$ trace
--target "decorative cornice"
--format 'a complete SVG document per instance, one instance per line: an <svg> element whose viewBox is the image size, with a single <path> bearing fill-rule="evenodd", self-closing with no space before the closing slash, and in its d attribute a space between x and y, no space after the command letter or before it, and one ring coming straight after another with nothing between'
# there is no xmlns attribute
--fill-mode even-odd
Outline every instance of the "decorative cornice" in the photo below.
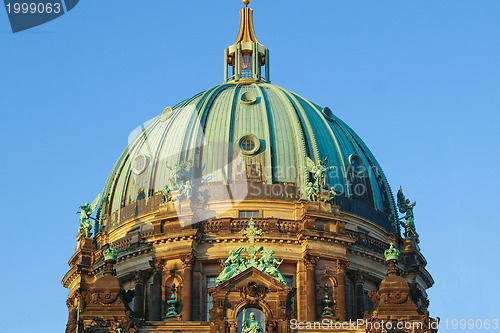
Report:
<svg viewBox="0 0 500 333"><path fill-rule="evenodd" d="M350 236L346 234L340 234L331 232L314 230L310 229L303 229L297 233L297 239L301 242L313 240L311 241L315 241L324 242L338 244L347 247L355 243L356 240Z"/></svg>
<svg viewBox="0 0 500 333"><path fill-rule="evenodd" d="M351 247L347 249L347 252L356 256L363 257L378 263L385 265L386 262L384 258L380 255L378 253L372 254L362 249L355 247Z"/></svg>
<svg viewBox="0 0 500 333"><path fill-rule="evenodd" d="M199 243L202 238L202 234L198 230L194 229L190 229L186 230L181 230L173 232L170 232L162 234L157 234L147 238L146 242L150 244L159 244L163 243L181 241L190 240Z"/></svg>

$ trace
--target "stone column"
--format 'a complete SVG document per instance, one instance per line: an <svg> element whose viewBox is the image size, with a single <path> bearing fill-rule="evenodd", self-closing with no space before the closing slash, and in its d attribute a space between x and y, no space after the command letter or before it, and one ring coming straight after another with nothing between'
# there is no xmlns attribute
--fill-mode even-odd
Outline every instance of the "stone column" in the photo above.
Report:
<svg viewBox="0 0 500 333"><path fill-rule="evenodd" d="M229 324L228 322L229 329L229 333L235 333L237 332L237 328L238 324L237 322L230 322Z"/></svg>
<svg viewBox="0 0 500 333"><path fill-rule="evenodd" d="M345 269L348 267L349 263L347 260L341 259L336 259L337 277L338 284L337 297L337 302L338 316L340 321L346 321L346 311L345 306L346 302L345 297Z"/></svg>
<svg viewBox="0 0 500 333"><path fill-rule="evenodd" d="M356 319L364 318L365 306L364 282L366 281L367 273L362 271L357 271L354 275L355 286L354 290L355 294L355 311Z"/></svg>
<svg viewBox="0 0 500 333"><path fill-rule="evenodd" d="M150 320L153 321L160 321L162 315L161 311L162 291L162 279L163 271L165 260L161 259L155 259L149 262L154 269L153 278L153 284L151 297L151 301Z"/></svg>
<svg viewBox="0 0 500 333"><path fill-rule="evenodd" d="M319 259L318 257L306 254L304 257L304 263L306 271L306 321L316 321L316 305L315 270L315 266Z"/></svg>
<svg viewBox="0 0 500 333"><path fill-rule="evenodd" d="M297 313L297 317L298 321L306 321L306 303L305 298L306 294L305 289L305 269L304 260L298 260L297 263L296 284L297 290L296 296L297 302L297 309L295 309Z"/></svg>
<svg viewBox="0 0 500 333"><path fill-rule="evenodd" d="M144 282L146 278L146 275L144 271L138 271L134 273L135 291L136 295L134 299L134 311L140 318L145 319L144 316Z"/></svg>
<svg viewBox="0 0 500 333"><path fill-rule="evenodd" d="M193 266L195 262L195 257L193 253L189 253L191 254L186 255L181 258L183 265L183 277L182 300L182 309L181 313L183 321L192 321L192 274Z"/></svg>

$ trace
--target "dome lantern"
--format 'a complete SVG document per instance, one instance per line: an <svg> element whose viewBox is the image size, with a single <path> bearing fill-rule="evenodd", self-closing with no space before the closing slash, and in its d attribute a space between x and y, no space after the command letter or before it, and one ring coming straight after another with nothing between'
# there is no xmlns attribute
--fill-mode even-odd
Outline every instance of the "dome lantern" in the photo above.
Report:
<svg viewBox="0 0 500 333"><path fill-rule="evenodd" d="M247 6L251 0L244 0L245 8L241 9L240 13L241 17L239 32L235 43L225 49L224 58L224 83L231 82L254 82L258 81L270 83L269 66L269 50L259 43L254 32L253 21L253 10ZM231 75L229 72L231 69Z"/></svg>

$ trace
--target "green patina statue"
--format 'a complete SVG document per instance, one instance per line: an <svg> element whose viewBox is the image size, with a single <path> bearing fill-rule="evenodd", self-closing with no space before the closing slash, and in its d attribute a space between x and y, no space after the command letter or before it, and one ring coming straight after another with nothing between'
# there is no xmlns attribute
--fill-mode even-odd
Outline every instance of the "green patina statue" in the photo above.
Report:
<svg viewBox="0 0 500 333"><path fill-rule="evenodd" d="M283 275L278 268L284 260L278 261L274 256L275 252L274 250L266 251L261 245L257 250L255 247L255 237L262 234L262 229L255 229L255 221L251 217L247 228L242 230L241 234L247 237L249 241L249 245L248 249L244 246L240 246L236 251L232 250L229 251L229 256L225 261L221 259L221 265L225 267L216 279L216 286L227 281L251 267L253 267L270 276L284 284L288 285ZM241 257L242 252L245 252L249 255L247 259ZM261 253L262 257L257 260L256 255L257 253Z"/></svg>
<svg viewBox="0 0 500 333"><path fill-rule="evenodd" d="M333 186L331 188L330 186L329 194L330 192L329 201L331 201L333 204L335 201L335 199L337 194Z"/></svg>
<svg viewBox="0 0 500 333"><path fill-rule="evenodd" d="M335 190L331 187L329 188L326 184L326 173L330 170L335 168L335 166L326 167L328 157L316 163L310 158L306 156L306 165L307 169L312 175L314 179L314 183L312 182L308 182L306 183L304 192L308 200L313 202L320 201L327 203L329 202L332 203L336 196Z"/></svg>
<svg viewBox="0 0 500 333"><path fill-rule="evenodd" d="M287 284L285 278L278 268L284 260L279 261L274 257L275 251L273 250L267 251L262 247L260 247L258 252L262 253L262 257L258 260L258 264L257 268L263 272L271 276L286 285Z"/></svg>
<svg viewBox="0 0 500 333"><path fill-rule="evenodd" d="M169 182L170 187L174 190L178 190L182 188L185 183L189 179L192 174L193 165L192 161L186 161L182 163L177 163L173 166L169 166L168 163L165 164L168 169L172 171L171 176Z"/></svg>
<svg viewBox="0 0 500 333"><path fill-rule="evenodd" d="M173 201L172 194L171 196L171 191L168 185L165 185L165 187L162 191L163 198L163 202L166 203L172 201Z"/></svg>
<svg viewBox="0 0 500 333"><path fill-rule="evenodd" d="M246 251L246 246L240 246L236 251L232 250L229 251L230 256L224 261L221 260L221 262L225 267L223 271L219 275L216 280L217 285L224 282L237 275L248 268L248 266L245 259L241 258L241 253Z"/></svg>
<svg viewBox="0 0 500 333"><path fill-rule="evenodd" d="M75 213L80 215L80 221L79 234L77 240L80 238L80 235L84 235L87 239L91 235L91 231L94 223L95 223L95 219L91 217L92 214L96 209L100 199L100 193L95 200L90 205L87 201L83 206L79 206L80 210ZM90 221L91 218L94 221Z"/></svg>
<svg viewBox="0 0 500 333"><path fill-rule="evenodd" d="M308 182L306 186L306 191L307 197L309 201L317 201L317 195L318 189L312 182Z"/></svg>
<svg viewBox="0 0 500 333"><path fill-rule="evenodd" d="M326 186L326 179L325 174L330 170L336 167L333 166L327 167L326 166L328 159L328 158L323 159L325 160L321 160L317 163L315 163L308 157L306 157L306 164L308 171L312 173L315 181L314 185L319 188L322 188Z"/></svg>
<svg viewBox="0 0 500 333"><path fill-rule="evenodd" d="M397 194L399 212L406 215L398 220L405 220L405 222L400 221L401 226L405 228L404 236L407 238L411 238L418 242L419 242L419 235L417 234L414 222L414 218L413 209L416 204L416 202L411 203L410 199L406 199L404 195L401 186Z"/></svg>
<svg viewBox="0 0 500 333"><path fill-rule="evenodd" d="M243 310L242 329L242 333L264 333L264 331L259 321L256 320L255 312L251 312L249 317L247 320L246 315L246 309Z"/></svg>

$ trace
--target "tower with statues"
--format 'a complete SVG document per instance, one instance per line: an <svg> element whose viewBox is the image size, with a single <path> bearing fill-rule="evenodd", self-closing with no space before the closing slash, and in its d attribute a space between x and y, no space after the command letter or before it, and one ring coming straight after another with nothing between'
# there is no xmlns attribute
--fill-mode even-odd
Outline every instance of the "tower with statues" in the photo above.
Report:
<svg viewBox="0 0 500 333"><path fill-rule="evenodd" d="M382 322L414 324L411 332L436 332L437 320L430 317L426 290L434 284L420 249L414 214L415 205L399 190L396 201L382 169L364 142L326 106L321 106L270 82L270 51L256 39L250 0L244 0L237 40L224 51L224 82L166 109L149 123L130 143L113 168L101 194L93 202L79 207L80 220L75 218L76 249L69 262L70 269L61 282L69 291L67 333L114 332L276 333L303 332L410 332L381 326ZM364 323L358 326L346 325L351 321Z"/></svg>

